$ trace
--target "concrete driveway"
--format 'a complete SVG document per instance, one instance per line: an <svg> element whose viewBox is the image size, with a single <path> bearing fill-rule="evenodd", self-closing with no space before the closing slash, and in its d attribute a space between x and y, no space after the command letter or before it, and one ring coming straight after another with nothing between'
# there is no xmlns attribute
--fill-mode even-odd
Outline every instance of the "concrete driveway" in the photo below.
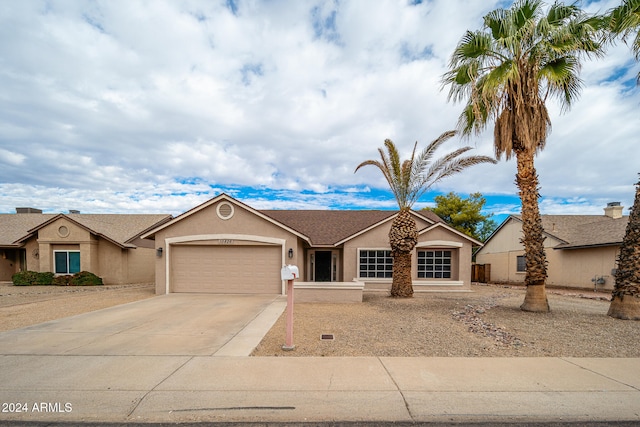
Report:
<svg viewBox="0 0 640 427"><path fill-rule="evenodd" d="M20 329L0 333L0 353L6 355L177 355L201 356L208 355L247 356L260 341L286 307L286 298L276 295L169 294L80 315L56 320Z"/></svg>

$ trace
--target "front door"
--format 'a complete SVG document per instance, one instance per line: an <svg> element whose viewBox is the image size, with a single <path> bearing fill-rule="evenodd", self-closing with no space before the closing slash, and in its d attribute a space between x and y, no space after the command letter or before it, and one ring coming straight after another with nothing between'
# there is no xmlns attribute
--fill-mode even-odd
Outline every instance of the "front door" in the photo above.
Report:
<svg viewBox="0 0 640 427"><path fill-rule="evenodd" d="M316 282L328 282L332 281L332 251L315 251L315 256L314 277Z"/></svg>

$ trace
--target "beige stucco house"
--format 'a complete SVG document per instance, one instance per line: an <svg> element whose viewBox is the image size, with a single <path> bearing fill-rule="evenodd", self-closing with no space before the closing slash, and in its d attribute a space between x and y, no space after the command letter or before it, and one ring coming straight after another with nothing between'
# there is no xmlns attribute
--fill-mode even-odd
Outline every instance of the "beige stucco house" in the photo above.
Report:
<svg viewBox="0 0 640 427"><path fill-rule="evenodd" d="M544 244L548 263L548 285L609 290L613 289L615 282L613 274L629 217L622 215L623 207L615 201L606 207L604 215L541 215L545 238ZM490 237L476 254L476 264L490 264L490 281L498 283L516 283L524 281L525 271L524 249L520 241L522 234L522 219L518 216L512 215L507 218Z"/></svg>
<svg viewBox="0 0 640 427"><path fill-rule="evenodd" d="M154 283L155 250L151 241L140 239L141 234L171 219L171 215L161 214L144 215L108 214L43 214L40 210L31 208L18 208L16 214L0 214L0 281L9 281L15 272L27 270L60 274L72 274L79 271L89 271L101 277L105 284Z"/></svg>
<svg viewBox="0 0 640 427"><path fill-rule="evenodd" d="M286 285L280 278L280 268L287 263L299 266L300 279L296 281L296 289L346 289L361 286L367 291L385 291L390 288L392 277L392 260L387 236L396 211L278 210L257 210L225 194L222 194L145 233L141 237L155 240L156 255L156 293L161 294L179 292L240 293L261 293L284 294ZM413 278L415 292L470 290L472 245L482 244L448 226L432 212L413 212L419 231L419 243L413 254Z"/></svg>

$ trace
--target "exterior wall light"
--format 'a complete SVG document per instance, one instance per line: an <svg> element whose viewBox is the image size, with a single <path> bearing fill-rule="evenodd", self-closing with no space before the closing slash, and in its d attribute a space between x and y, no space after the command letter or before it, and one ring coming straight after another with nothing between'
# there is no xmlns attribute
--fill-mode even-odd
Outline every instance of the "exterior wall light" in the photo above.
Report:
<svg viewBox="0 0 640 427"><path fill-rule="evenodd" d="M290 259L293 258L293 253L294 253L292 248L289 248L288 252L288 256Z"/></svg>
<svg viewBox="0 0 640 427"><path fill-rule="evenodd" d="M156 253L157 257L162 257L163 252L163 248L162 247L158 247L160 248L157 248Z"/></svg>

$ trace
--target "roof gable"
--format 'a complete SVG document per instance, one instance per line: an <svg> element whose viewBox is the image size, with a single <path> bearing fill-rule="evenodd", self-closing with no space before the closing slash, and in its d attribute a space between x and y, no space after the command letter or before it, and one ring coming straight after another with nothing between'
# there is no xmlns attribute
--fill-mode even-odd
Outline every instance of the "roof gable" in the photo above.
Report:
<svg viewBox="0 0 640 427"><path fill-rule="evenodd" d="M285 224L278 221L251 207L224 193L219 195L183 213L165 223L151 229L139 236L142 238L154 238L156 233L176 223L184 220L196 213L208 208L223 200L236 205L265 220L307 241L309 241L307 236Z"/></svg>
<svg viewBox="0 0 640 427"><path fill-rule="evenodd" d="M618 245L622 243L629 217L625 216L615 219L605 215L541 215L541 219L544 233L560 242L554 249L565 249L600 246ZM509 221L515 221L522 223L521 215L509 215L485 242L485 247L491 240Z"/></svg>
<svg viewBox="0 0 640 427"><path fill-rule="evenodd" d="M8 214L0 219L1 224L21 223L33 225L28 229L20 228L20 235L13 240L13 245L18 245L34 235L42 228L62 218L71 222L88 231L121 247L137 247L132 242L145 230L169 220L172 216L165 214L73 214L69 215L61 214ZM33 217L27 220L11 218L18 215L27 215Z"/></svg>
<svg viewBox="0 0 640 427"><path fill-rule="evenodd" d="M0 246L9 247L16 247L21 245L17 242L28 233L29 230L33 229L44 222L57 215L54 214L34 214L36 213L20 214L0 214Z"/></svg>
<svg viewBox="0 0 640 427"><path fill-rule="evenodd" d="M167 222L142 234L140 238L152 238L158 232L202 210L210 207L223 200L234 204L298 236L313 246L337 246L392 219L397 215L397 211L383 210L257 210L223 193L189 210ZM412 210L413 215L420 218L429 224L433 224L442 221L438 216L431 212L427 211L416 212Z"/></svg>
<svg viewBox="0 0 640 427"><path fill-rule="evenodd" d="M309 237L310 243L315 246L332 246L359 233L368 228L391 218L397 214L393 211L369 210L262 210L264 214L281 222Z"/></svg>
<svg viewBox="0 0 640 427"><path fill-rule="evenodd" d="M423 234L437 228L444 228L452 233L457 235L471 242L475 246L481 246L484 244L477 240L472 237L465 234L443 222L438 222L419 231L419 234Z"/></svg>

